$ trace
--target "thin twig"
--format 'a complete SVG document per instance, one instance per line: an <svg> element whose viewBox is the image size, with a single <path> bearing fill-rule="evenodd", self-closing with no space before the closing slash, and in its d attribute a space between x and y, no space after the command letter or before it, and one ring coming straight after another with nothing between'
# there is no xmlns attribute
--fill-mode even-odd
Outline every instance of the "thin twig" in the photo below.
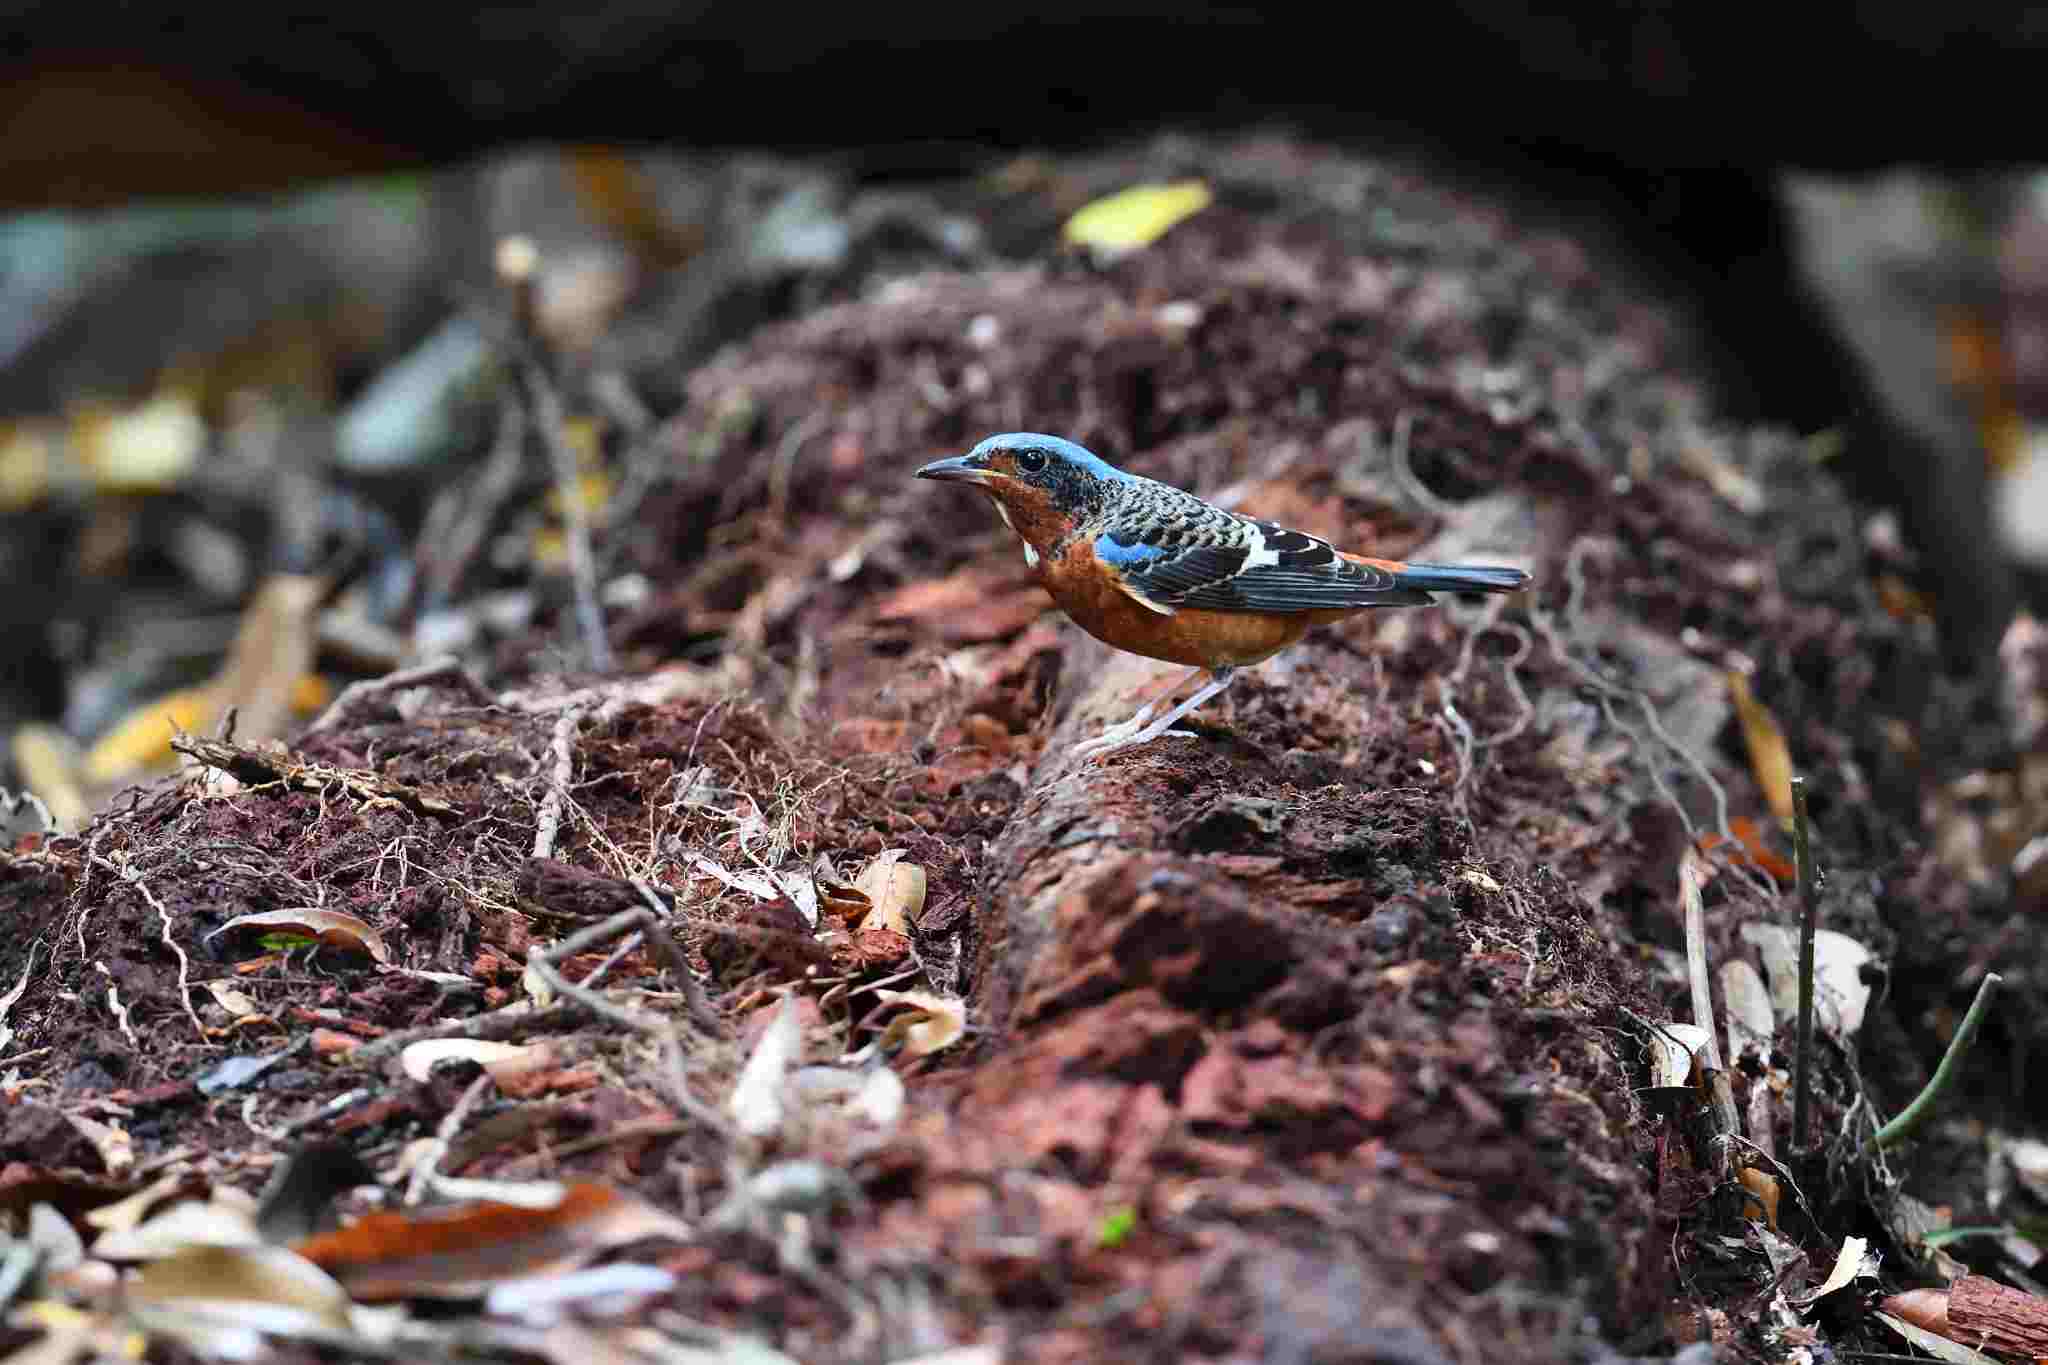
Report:
<svg viewBox="0 0 2048 1365"><path fill-rule="evenodd" d="M474 1078L437 1127L436 1136L414 1164L404 1201L408 1205L417 1205L423 1200L438 1178L437 1169L439 1162L444 1159L467 1118L492 1083L492 1076L485 1070Z"/></svg>
<svg viewBox="0 0 2048 1365"><path fill-rule="evenodd" d="M1881 1152L1910 1136L1934 1111L1940 1098L1950 1083L1962 1057L1966 1055L2002 979L1998 973L1987 973L1970 1007L1952 1039L1934 1075L1909 1105L1876 1133L1873 1143Z"/></svg>
<svg viewBox="0 0 2048 1365"><path fill-rule="evenodd" d="M635 879L631 883L640 894L648 909L649 919L646 924L649 940L677 977L685 995L686 1005L693 1019L713 1037L723 1036L725 1029L724 1021L713 1007L687 955L665 926L668 909L652 885L645 880Z"/></svg>
<svg viewBox="0 0 2048 1365"><path fill-rule="evenodd" d="M574 777L572 743L575 731L582 721L586 707L572 704L558 718L550 740L549 753L553 760L546 789L537 813L536 832L530 856L534 858L552 858L559 831L564 806L568 799L567 791Z"/></svg>
<svg viewBox="0 0 2048 1365"><path fill-rule="evenodd" d="M526 1034L548 1032L578 1021L579 1013L572 1005L565 1004L536 1009L531 1001L521 999L491 1012L461 1019L443 1021L387 1035L361 1045L346 1054L348 1062L365 1066L382 1062L415 1042L446 1038L498 1041L508 1041Z"/></svg>
<svg viewBox="0 0 2048 1365"><path fill-rule="evenodd" d="M1410 462L1410 439L1414 422L1414 412L1404 409L1396 416L1388 458L1388 467L1396 486L1405 497L1428 514L1440 520L1449 520L1456 510L1433 493L1413 471Z"/></svg>
<svg viewBox="0 0 2048 1365"><path fill-rule="evenodd" d="M605 1018L637 1031L664 1035L670 1030L666 1021L656 1016L616 1006L588 986L566 981L555 965L573 955L636 930L645 934L656 950L681 980L692 1017L715 1034L723 1033L723 1025L704 998L686 956L654 911L639 906L617 913L562 940L542 952L529 953L528 963L553 990Z"/></svg>
<svg viewBox="0 0 2048 1365"><path fill-rule="evenodd" d="M1741 1128L1719 1048L1718 1033L1712 1007L1704 919L1696 853L1689 847L1681 858L1679 869L1680 897L1694 1022L1704 1031L1706 1041L1698 1051L1704 1055L1704 1066L1711 1075L1711 1092L1716 1136L1735 1135Z"/></svg>
<svg viewBox="0 0 2048 1365"><path fill-rule="evenodd" d="M591 669L599 674L611 672L614 664L597 596L588 521L581 497L576 456L564 433L565 416L562 401L541 364L534 360L522 367L535 421L550 456L562 509L564 532L576 612Z"/></svg>
<svg viewBox="0 0 2048 1365"><path fill-rule="evenodd" d="M436 503L421 534L416 558L421 565L399 619L408 626L416 620L422 609L436 606L453 598L497 520L500 510L517 491L525 465L527 424L525 409L509 392L500 398L497 431L490 456L479 475L466 486L449 488Z"/></svg>
<svg viewBox="0 0 2048 1365"><path fill-rule="evenodd" d="M1801 932L1798 989L1798 1032L1796 1053L1792 1145L1795 1151L1808 1145L1810 1105L1810 1067L1812 1047L1816 932L1818 909L1814 869L1810 850L1806 778L1794 776L1790 781L1794 821L1794 846L1801 912Z"/></svg>
<svg viewBox="0 0 2048 1365"><path fill-rule="evenodd" d="M446 655L376 678L359 680L348 685L330 705L307 728L304 734L311 735L334 727L351 711L374 698L438 682L451 682L472 701L487 707L495 704L496 698L485 686L466 670L454 655Z"/></svg>

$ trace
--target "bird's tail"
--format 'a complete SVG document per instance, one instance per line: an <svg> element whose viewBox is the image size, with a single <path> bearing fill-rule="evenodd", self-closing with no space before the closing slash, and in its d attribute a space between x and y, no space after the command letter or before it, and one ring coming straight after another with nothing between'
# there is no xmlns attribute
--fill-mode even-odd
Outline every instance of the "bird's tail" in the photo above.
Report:
<svg viewBox="0 0 2048 1365"><path fill-rule="evenodd" d="M1467 592L1507 592L1519 589L1529 581L1530 575L1517 567L1452 565L1409 562L1398 567L1395 576L1396 586L1426 591Z"/></svg>

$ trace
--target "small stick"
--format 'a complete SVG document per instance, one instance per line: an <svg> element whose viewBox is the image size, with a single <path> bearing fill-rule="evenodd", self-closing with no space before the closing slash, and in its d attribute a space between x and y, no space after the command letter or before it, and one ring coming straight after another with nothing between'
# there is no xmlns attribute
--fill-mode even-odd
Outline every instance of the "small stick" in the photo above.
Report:
<svg viewBox="0 0 2048 1365"><path fill-rule="evenodd" d="M435 1136L414 1163L404 1200L405 1205L417 1205L423 1200L438 1178L436 1168L447 1155L455 1137L492 1082L489 1072L485 1071L475 1077L440 1123Z"/></svg>
<svg viewBox="0 0 2048 1365"><path fill-rule="evenodd" d="M535 839L530 852L530 857L545 859L553 856L564 807L569 798L567 793L574 774L572 746L576 729L582 723L587 707L571 704L558 718L550 740L549 752L553 759L546 790L537 812Z"/></svg>
<svg viewBox="0 0 2048 1365"><path fill-rule="evenodd" d="M581 1012L573 1002L566 1002L535 1010L529 1000L520 1000L491 1012L460 1019L442 1021L387 1035L360 1045L347 1054L347 1060L362 1067L381 1063L415 1042L443 1038L504 1041L581 1022Z"/></svg>
<svg viewBox="0 0 2048 1365"><path fill-rule="evenodd" d="M1940 1097L1949 1084L1960 1061L1972 1045L1979 1026L2002 979L1998 973L1987 973L1970 1007L1952 1039L1933 1077L1909 1105L1876 1133L1873 1143L1880 1151L1895 1145L1910 1135L1932 1114Z"/></svg>
<svg viewBox="0 0 2048 1365"><path fill-rule="evenodd" d="M1698 855L1690 846L1680 859L1679 879L1689 982L1695 1023L1705 1031L1705 1041L1695 1054L1695 1062L1709 1074L1709 1098L1722 1175L1728 1175L1733 1150L1722 1140L1740 1132L1739 1117L1718 1043L1718 1027L1713 1013Z"/></svg>
<svg viewBox="0 0 2048 1365"><path fill-rule="evenodd" d="M537 323L537 274L540 264L538 250L530 239L513 235L499 242L494 263L500 280L507 286L511 301L515 356L526 399L551 465L560 501L575 612L592 672L610 673L613 660L597 596L590 530L580 494L577 458L565 435L566 410L543 357Z"/></svg>
<svg viewBox="0 0 2048 1365"><path fill-rule="evenodd" d="M463 668L459 659L452 655L446 655L375 678L351 682L330 705L306 729L304 734L311 735L334 727L352 710L374 698L436 682L450 682L476 704L487 707L496 704L495 696Z"/></svg>
<svg viewBox="0 0 2048 1365"><path fill-rule="evenodd" d="M1790 780L1793 809L1795 858L1801 911L1797 1049L1796 1053L1792 1147L1796 1150L1806 1147L1809 1139L1810 1081L1815 977L1815 941L1818 913L1815 873L1810 848L1806 780L1800 775Z"/></svg>

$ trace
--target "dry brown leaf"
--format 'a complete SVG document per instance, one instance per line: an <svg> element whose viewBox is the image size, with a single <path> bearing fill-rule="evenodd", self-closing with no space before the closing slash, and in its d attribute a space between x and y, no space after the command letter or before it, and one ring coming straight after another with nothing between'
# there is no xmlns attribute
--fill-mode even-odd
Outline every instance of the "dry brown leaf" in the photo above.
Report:
<svg viewBox="0 0 2048 1365"><path fill-rule="evenodd" d="M252 1246L262 1241L249 1210L218 1201L185 1200L172 1205L136 1225L110 1227L93 1242L92 1255L110 1261L151 1261L197 1246Z"/></svg>
<svg viewBox="0 0 2048 1365"><path fill-rule="evenodd" d="M1780 1190L1777 1180L1767 1172L1757 1167L1745 1167L1737 1172L1737 1179L1754 1198L1754 1202L1746 1202L1741 1215L1746 1219L1762 1219L1771 1230L1777 1231L1777 1215L1780 1199Z"/></svg>
<svg viewBox="0 0 2048 1365"><path fill-rule="evenodd" d="M294 933L317 939L325 945L366 953L379 963L389 963L390 954L380 935L361 919L345 913L308 907L248 914L231 919L207 936L208 940L234 929L257 929L269 932Z"/></svg>
<svg viewBox="0 0 2048 1365"><path fill-rule="evenodd" d="M297 1309L334 1328L348 1329L348 1294L327 1273L287 1248L264 1245L200 1245L151 1262L142 1269L128 1293L136 1299L161 1301L182 1300L259 1304Z"/></svg>
<svg viewBox="0 0 2048 1365"><path fill-rule="evenodd" d="M1948 1314L1949 1290L1921 1288L1892 1295L1881 1301L1880 1308L1916 1326L1943 1336L1950 1336Z"/></svg>
<svg viewBox="0 0 2048 1365"><path fill-rule="evenodd" d="M520 1045L479 1039L444 1038L422 1040L406 1047L400 1054L400 1068L407 1077L417 1082L428 1080L434 1066L442 1060L459 1059L475 1061L497 1081L510 1081L553 1065L557 1060L555 1050L547 1044Z"/></svg>
<svg viewBox="0 0 2048 1365"><path fill-rule="evenodd" d="M1947 1362L1951 1365L2001 1365L1997 1359L1886 1312L1880 1311L1872 1315L1875 1319L1927 1354L1930 1358Z"/></svg>
<svg viewBox="0 0 2048 1365"><path fill-rule="evenodd" d="M882 1035L880 1045L886 1052L900 1042L908 1056L922 1057L948 1047L964 1035L967 1015L966 1000L926 991L895 991L886 989L874 992L883 1002L913 1007L892 1019Z"/></svg>
<svg viewBox="0 0 2048 1365"><path fill-rule="evenodd" d="M240 1018L258 1013L258 1007L250 997L235 989L231 983L225 980L217 980L203 983L216 1002L233 1017Z"/></svg>
<svg viewBox="0 0 2048 1365"><path fill-rule="evenodd" d="M90 1142L101 1159L108 1174L116 1178L124 1177L135 1164L134 1144L131 1135L117 1124L106 1123L78 1114L67 1114L66 1118L74 1128Z"/></svg>
<svg viewBox="0 0 2048 1365"><path fill-rule="evenodd" d="M1794 773L1789 747L1781 729L1769 709L1755 699L1747 675L1732 669L1726 675L1727 687L1742 728L1755 779L1773 813L1781 823L1789 824L1793 814L1790 782Z"/></svg>
<svg viewBox="0 0 2048 1365"><path fill-rule="evenodd" d="M802 1036L795 995L786 993L775 1007L769 1023L744 1064L727 1103L742 1132L761 1138L774 1133L781 1125L785 1111L783 1089L789 1072L802 1050Z"/></svg>
<svg viewBox="0 0 2048 1365"><path fill-rule="evenodd" d="M543 1210L496 1202L411 1213L373 1213L346 1228L299 1241L292 1249L333 1276L358 1300L473 1297L512 1277L558 1272L581 1264L599 1252L646 1238L690 1239L690 1228L680 1220L634 1196L601 1184L569 1184L556 1204Z"/></svg>
<svg viewBox="0 0 2048 1365"><path fill-rule="evenodd" d="M856 880L854 888L866 896L871 908L858 925L859 933L882 929L907 936L924 907L927 890L927 874L921 865L902 862L906 850L890 849L877 854Z"/></svg>
<svg viewBox="0 0 2048 1365"><path fill-rule="evenodd" d="M821 913L849 923L867 914L873 905L866 893L841 880L829 857L821 855L813 867L812 884Z"/></svg>
<svg viewBox="0 0 2048 1365"><path fill-rule="evenodd" d="M874 605L873 614L877 621L917 620L944 639L961 643L978 643L1006 638L1034 622L1050 605L1043 591L1019 570L970 567L940 579L918 579L885 595Z"/></svg>

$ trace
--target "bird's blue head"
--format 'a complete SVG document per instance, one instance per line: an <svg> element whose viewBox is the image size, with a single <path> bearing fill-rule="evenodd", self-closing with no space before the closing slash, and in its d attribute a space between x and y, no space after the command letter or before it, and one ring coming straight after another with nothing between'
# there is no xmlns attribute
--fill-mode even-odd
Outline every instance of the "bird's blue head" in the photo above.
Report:
<svg viewBox="0 0 2048 1365"><path fill-rule="evenodd" d="M976 484L995 501L1009 524L1042 553L1103 505L1116 486L1132 478L1071 440L1039 433L1015 432L987 437L966 454L929 463L916 471L916 477Z"/></svg>

